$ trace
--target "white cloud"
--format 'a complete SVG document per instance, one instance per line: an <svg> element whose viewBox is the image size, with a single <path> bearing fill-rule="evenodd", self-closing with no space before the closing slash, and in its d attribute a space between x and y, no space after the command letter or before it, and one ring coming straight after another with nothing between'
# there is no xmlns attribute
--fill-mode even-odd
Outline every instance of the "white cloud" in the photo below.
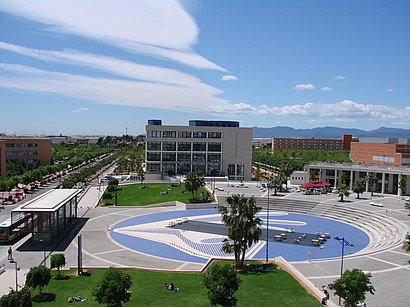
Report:
<svg viewBox="0 0 410 307"><path fill-rule="evenodd" d="M336 76L332 79L338 80L342 80L346 79L346 77L341 75L338 75Z"/></svg>
<svg viewBox="0 0 410 307"><path fill-rule="evenodd" d="M81 112L88 111L88 108L84 107L81 107L77 109L72 111L72 112L77 113Z"/></svg>
<svg viewBox="0 0 410 307"><path fill-rule="evenodd" d="M293 89L299 92L299 91L310 90L314 90L315 88L315 86L313 84L309 83L304 83L302 84L297 84Z"/></svg>
<svg viewBox="0 0 410 307"><path fill-rule="evenodd" d="M144 80L152 82L156 82L178 84L186 86L189 84L199 83L200 81L194 76L172 69L140 64L115 58L80 52L75 50L57 51L36 49L28 48L3 42L0 42L0 49L6 50L45 61L89 67L121 76L138 80Z"/></svg>
<svg viewBox="0 0 410 307"><path fill-rule="evenodd" d="M238 80L238 77L231 75L224 75L221 79L221 81L227 81Z"/></svg>
<svg viewBox="0 0 410 307"><path fill-rule="evenodd" d="M334 90L330 87L324 86L326 87L322 87L320 90L324 92L331 92Z"/></svg>
<svg viewBox="0 0 410 307"><path fill-rule="evenodd" d="M88 100L105 104L145 107L192 112L204 112L204 105L211 109L220 106L228 105L229 101L216 97L223 91L198 81L190 83L182 84L161 83L132 80L115 79L96 77L90 77L65 73L47 71L26 66L0 63L0 87L42 93L58 94L69 97ZM14 76L1 77L1 71L5 71Z"/></svg>
<svg viewBox="0 0 410 307"><path fill-rule="evenodd" d="M385 90L387 91L385 92L390 93L395 91L395 90L391 88Z"/></svg>
<svg viewBox="0 0 410 307"><path fill-rule="evenodd" d="M141 0L137 1L129 0L122 0L120 5L114 1L106 0L99 0L96 9L96 2L92 0L73 1L67 0L39 0L35 1L15 0L1 0L0 5L0 11L19 16L49 26L44 30L67 34L74 35L94 40L136 53L141 53L157 57L169 59L197 68L206 69L226 70L194 52L192 47L197 43L199 30L195 22L183 7L181 2L176 0L161 1Z"/></svg>
<svg viewBox="0 0 410 307"><path fill-rule="evenodd" d="M248 114L257 115L288 116L296 116L316 118L338 118L339 121L355 120L360 119L380 119L392 121L395 120L405 119L410 117L410 108L398 109L389 106L368 104L362 104L349 100L345 100L335 103L310 103L291 105L287 105L279 107L271 107L266 105L262 105L257 107L243 102L220 106L215 109L215 112L226 113Z"/></svg>

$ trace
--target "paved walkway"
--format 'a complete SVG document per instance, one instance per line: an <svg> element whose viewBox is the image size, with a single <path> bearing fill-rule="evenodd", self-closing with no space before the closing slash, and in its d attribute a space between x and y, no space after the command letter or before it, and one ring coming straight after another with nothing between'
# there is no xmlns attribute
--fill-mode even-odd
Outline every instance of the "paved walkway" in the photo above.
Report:
<svg viewBox="0 0 410 307"><path fill-rule="evenodd" d="M105 208L94 208L99 196L100 191L95 187L91 187L80 202L79 207L79 216L83 216L82 225L73 230L69 237L56 247L32 246L28 238L13 246L14 256L21 270L18 277L19 284L23 283L25 273L29 268L42 262L44 255L48 256L50 252L64 252L67 260L67 267L77 267L77 236L81 234L83 242L83 263L85 267L135 267L165 270L201 270L204 264L162 258L145 254L119 244L113 240L110 234L111 227L121 221L137 216L156 213L173 212L184 208L174 206L143 208L125 208L121 207ZM390 247L369 250L368 253L356 255L345 255L344 269L358 268L372 273L372 282L376 289L375 296L369 295L367 301L367 306L390 306L393 293L395 298L394 306L407 306L410 299L410 294L405 286L410 279L410 256L401 249L401 242L392 241ZM335 195L300 195L300 193L282 194L276 198L308 200L326 206L342 206L347 211L359 209L365 212L370 212L381 218L386 216L407 228L398 228L410 230L410 218L404 209L404 201L399 197L392 195L380 195L376 198L378 203L382 203L384 207L375 207L370 205L370 196L365 194L361 200L356 200L353 194L348 198L348 202L341 204ZM316 259L291 262L294 266L320 289L340 276L340 257L329 259ZM11 287L15 288L14 265L7 262L7 246L0 246L0 263L6 263L6 272L0 275L0 294L4 294ZM240 188L228 187L223 185L225 190L216 192L221 196L226 196L232 193L239 193L249 196L268 197L265 193L259 191L253 184L248 188ZM364 224L363 230L374 236L369 231ZM356 238L345 238L352 241ZM334 302L338 300L333 297Z"/></svg>

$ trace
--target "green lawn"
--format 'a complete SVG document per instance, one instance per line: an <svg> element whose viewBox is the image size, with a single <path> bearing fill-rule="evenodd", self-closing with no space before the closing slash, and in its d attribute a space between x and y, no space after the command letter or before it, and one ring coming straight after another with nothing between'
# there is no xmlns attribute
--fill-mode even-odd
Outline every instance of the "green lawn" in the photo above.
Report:
<svg viewBox="0 0 410 307"><path fill-rule="evenodd" d="M133 283L131 301L124 306L168 306L168 305L185 307L190 306L210 306L206 290L202 284L204 274L196 273L186 273L156 272L144 270L125 270L132 278ZM292 278L287 272L275 269L273 264L261 271L253 269L239 273L241 281L240 288L237 293L238 301L238 306L318 306L322 305ZM43 293L52 293L56 295L55 301L51 302L34 303L34 305L53 306L67 305L67 298L78 295L87 298L87 302L74 302L75 305L79 304L89 306L100 306L91 295L91 290L100 278L104 270L93 269L88 271L91 276L75 276L75 271L65 271L65 275L70 275L70 279L62 280L52 280L48 286L43 289ZM172 283L182 291L174 292L164 290L164 283ZM38 289L35 290L33 296L38 295Z"/></svg>
<svg viewBox="0 0 410 307"><path fill-rule="evenodd" d="M192 193L182 193L185 189L183 183L178 187L174 187L170 184L164 183L158 184L143 184L145 185L138 184L126 185L122 186L122 190L117 192L118 196L118 206L142 206L159 203L171 201L179 201L183 203L190 203L190 198L192 198ZM198 192L199 197L202 192L206 193L205 189L201 188ZM109 203L115 203L115 199L111 199ZM161 192L166 192L167 190L168 194L161 194ZM145 189L142 186L149 187Z"/></svg>

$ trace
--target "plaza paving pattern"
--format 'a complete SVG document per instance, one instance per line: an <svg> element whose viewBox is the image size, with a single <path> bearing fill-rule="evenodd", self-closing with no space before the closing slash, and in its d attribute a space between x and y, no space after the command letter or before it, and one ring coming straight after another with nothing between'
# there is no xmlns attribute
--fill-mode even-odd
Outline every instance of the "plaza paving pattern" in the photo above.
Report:
<svg viewBox="0 0 410 307"><path fill-rule="evenodd" d="M372 199L368 193L364 193L361 199L355 199L355 195L351 195L344 203L339 202L339 198L333 194L323 195L302 195L298 193L286 193L273 197L267 202L267 193L259 191L255 184L249 184L249 189L237 189L225 186L225 191L218 193L220 203L224 203L224 197L232 193L238 193L248 196L256 196L258 204L266 209L268 205L277 212L292 212L288 215L272 215L269 221L281 219L303 222L304 216L307 224L302 226L272 224L272 227L294 228L296 233L298 227L312 227L299 232L329 232L332 236L343 236L354 245L355 250L345 249L344 269L358 268L372 273L371 281L376 289L375 296L369 295L367 299L367 306L408 306L410 295L407 285L410 280L410 254L404 252L401 247L406 233L410 231L410 218L404 208L404 199L395 195L378 195ZM164 206L139 208L131 207L93 208L101 193L96 187L91 187L80 202L79 214L84 217L85 224L73 229L71 236L57 246L36 247L31 250L24 249L26 242L18 242L13 247L15 257L21 269L19 273L26 272L29 268L42 262L45 254L49 265L49 255L53 252L65 252L68 267L77 267L77 235L81 235L83 243L83 267L107 267L111 266L162 270L199 271L204 267L204 261L188 261L184 258L178 259L168 258L156 253L153 247L147 252L124 245L116 241L114 231L127 220L128 226L139 224L145 228L150 218L162 224L161 229L167 229L168 221L184 217L204 216L206 222L210 222L206 217L213 215L215 211L211 210L206 214L199 214L198 210L184 210L184 206ZM341 245L337 240L328 239L324 248L272 242L269 246L269 255L273 258L279 250L282 255L290 246L293 250L286 256L293 266L319 289L340 276L340 265ZM6 272L0 275L0 285L6 289L14 285L14 265L7 262L7 246L0 246L0 263L6 263ZM264 236L252 255L256 258L264 258ZM199 240L207 244L215 242L206 238L192 236L191 241ZM162 239L156 242L170 249L170 244ZM308 257L307 250L294 252L301 248L312 249L312 256ZM191 250L183 254L206 259L203 255L191 255ZM369 204L374 200L384 207L375 207ZM24 283L24 276L19 275L19 284ZM301 258L297 259L291 256L300 254ZM265 215L263 210L260 216L263 220ZM330 253L322 258L320 253ZM332 301L337 302L337 298L332 296ZM328 221L330 226L323 227ZM149 236L149 241L155 241Z"/></svg>

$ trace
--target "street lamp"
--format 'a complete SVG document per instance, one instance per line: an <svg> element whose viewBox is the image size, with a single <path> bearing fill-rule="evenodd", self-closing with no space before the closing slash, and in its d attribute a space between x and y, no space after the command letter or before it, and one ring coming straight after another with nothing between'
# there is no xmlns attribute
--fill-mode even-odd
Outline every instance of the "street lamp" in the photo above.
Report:
<svg viewBox="0 0 410 307"><path fill-rule="evenodd" d="M13 259L8 262L16 264L15 265L15 291L18 292L18 272L20 269L19 267L18 269L18 264L16 260Z"/></svg>
<svg viewBox="0 0 410 307"><path fill-rule="evenodd" d="M266 227L266 262L268 262L269 256L268 257L269 245L269 218L270 200L270 183L268 183L268 201L267 210Z"/></svg>
<svg viewBox="0 0 410 307"><path fill-rule="evenodd" d="M340 273L340 277L341 279L343 274L344 256L344 246L354 246L354 245L350 243L343 237L340 238L338 237L333 238L341 243L341 266ZM341 298L339 295L339 306L341 303Z"/></svg>
<svg viewBox="0 0 410 307"><path fill-rule="evenodd" d="M45 265L43 266L46 266L46 256L45 241L42 239L41 238L38 242L42 245L43 251L43 262L41 262Z"/></svg>

